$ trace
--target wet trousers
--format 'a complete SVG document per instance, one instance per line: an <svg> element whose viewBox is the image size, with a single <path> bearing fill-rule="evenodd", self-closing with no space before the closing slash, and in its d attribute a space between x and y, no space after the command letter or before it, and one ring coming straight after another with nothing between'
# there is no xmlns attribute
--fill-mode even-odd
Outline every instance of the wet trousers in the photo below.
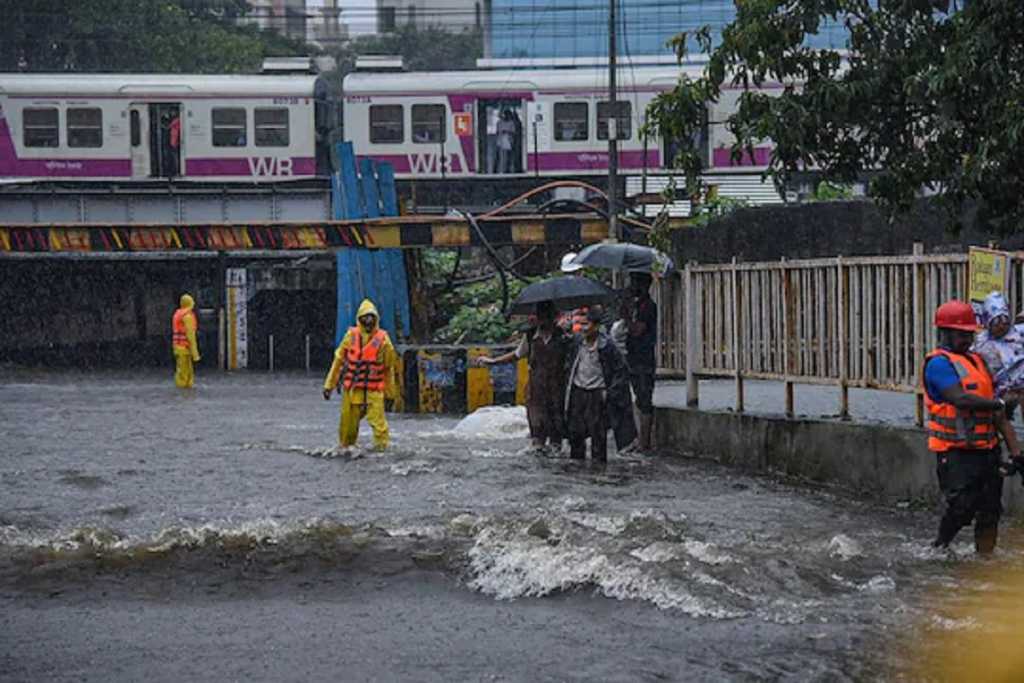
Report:
<svg viewBox="0 0 1024 683"><path fill-rule="evenodd" d="M586 454L586 439L590 438L591 459L598 462L607 462L607 442L608 420L606 405L604 396L605 392L601 389L587 390L572 385L569 402L568 421L568 430L570 446L570 457L574 459L584 459Z"/></svg>
<svg viewBox="0 0 1024 683"><path fill-rule="evenodd" d="M608 413L609 423L613 433L617 450L621 451L637 439L638 435L633 408L632 400L627 396L629 400L628 404L623 406L615 405L609 407Z"/></svg>
<svg viewBox="0 0 1024 683"><path fill-rule="evenodd" d="M174 347L175 371L174 377L176 386L180 388L192 388L194 384L194 367L191 354L188 349L183 349Z"/></svg>
<svg viewBox="0 0 1024 683"><path fill-rule="evenodd" d="M947 505L941 520L935 545L942 547L948 546L960 529L974 522L975 547L979 553L989 553L995 548L999 521L1002 511L1001 499L1003 480L998 469L1000 461L1000 447L988 450L965 450L955 449L938 453L937 471L940 488Z"/></svg>
<svg viewBox="0 0 1024 683"><path fill-rule="evenodd" d="M339 428L339 442L342 447L352 446L356 443L361 419L365 416L373 431L373 437L374 449L383 450L389 445L389 428L385 415L384 392L380 391L364 392L360 389L343 392ZM353 402L354 397L360 402Z"/></svg>

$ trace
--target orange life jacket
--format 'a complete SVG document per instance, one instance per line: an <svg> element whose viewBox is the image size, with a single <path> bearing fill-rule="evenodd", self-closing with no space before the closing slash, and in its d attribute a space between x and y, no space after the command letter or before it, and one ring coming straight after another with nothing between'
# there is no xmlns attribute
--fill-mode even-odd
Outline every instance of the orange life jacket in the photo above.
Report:
<svg viewBox="0 0 1024 683"><path fill-rule="evenodd" d="M936 453L953 449L982 450L994 448L998 443L993 410L972 410L958 409L951 403L933 400L925 389L924 395L928 416L928 448ZM952 364L966 393L992 400L994 396L994 384L986 365L979 355L970 351L962 355L942 349L937 349L928 354L925 363L938 356L945 356Z"/></svg>
<svg viewBox="0 0 1024 683"><path fill-rule="evenodd" d="M362 334L359 327L352 327L349 332L354 340L347 350L343 381L343 385L346 390L354 388L370 391L384 391L386 383L385 367L380 355L380 351L388 337L384 330L379 329L373 334L368 343L364 346L362 340Z"/></svg>
<svg viewBox="0 0 1024 683"><path fill-rule="evenodd" d="M172 320L172 343L174 347L188 350L190 348L185 323L186 316L191 316L194 330L198 330L197 320L193 309L184 308L180 308L175 311Z"/></svg>

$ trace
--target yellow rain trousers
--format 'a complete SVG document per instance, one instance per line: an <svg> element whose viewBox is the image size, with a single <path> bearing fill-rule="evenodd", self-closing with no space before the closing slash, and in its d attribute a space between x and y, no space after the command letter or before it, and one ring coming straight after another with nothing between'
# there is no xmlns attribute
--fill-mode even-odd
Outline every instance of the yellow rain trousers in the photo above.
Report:
<svg viewBox="0 0 1024 683"><path fill-rule="evenodd" d="M172 345L175 362L175 385L180 388L192 388L194 384L194 362L200 361L196 337L196 320L194 314L188 314L181 317L184 327L186 339L182 342L174 341ZM176 317L182 311L192 312L194 306L194 299L188 294L184 294L180 297L179 310L175 312ZM183 342L184 346L178 345Z"/></svg>
<svg viewBox="0 0 1024 683"><path fill-rule="evenodd" d="M397 353L388 337L379 352L385 367L386 385L384 391L373 391L355 387L343 391L338 433L340 446L346 448L356 444L360 422L365 416L373 431L373 445L376 450L385 450L389 444L389 428L385 415L385 397L394 398L398 388L395 373L397 365ZM350 328L335 352L332 365L323 385L323 389L333 391L341 379L349 347L354 343L353 334L361 334L363 344L367 344L377 328L377 323L368 331L357 323L358 332ZM379 322L379 315L373 303L367 299L362 302L357 313L357 319L371 313Z"/></svg>
<svg viewBox="0 0 1024 683"><path fill-rule="evenodd" d="M356 444L361 419L365 416L373 431L373 444L375 449L380 450L386 449L389 443L389 427L385 416L384 393L376 391L366 392L365 401L361 390L343 391L339 430L339 442L341 446L346 448Z"/></svg>
<svg viewBox="0 0 1024 683"><path fill-rule="evenodd" d="M186 349L174 348L174 355L176 367L174 378L176 386L180 388L192 388L194 384L194 367L191 353Z"/></svg>

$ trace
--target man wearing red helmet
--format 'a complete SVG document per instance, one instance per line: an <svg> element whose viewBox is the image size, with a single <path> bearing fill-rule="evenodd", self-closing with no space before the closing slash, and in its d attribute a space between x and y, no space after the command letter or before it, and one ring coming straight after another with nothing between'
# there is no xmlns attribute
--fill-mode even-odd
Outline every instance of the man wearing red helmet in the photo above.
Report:
<svg viewBox="0 0 1024 683"><path fill-rule="evenodd" d="M947 505L933 546L946 548L961 528L974 522L975 547L979 554L991 553L996 546L998 523L1001 513L1002 476L1007 469L1002 458L997 434L1002 434L1015 463L1022 454L1016 436L1006 417L1005 404L995 397L993 378L983 358L970 350L978 327L972 307L964 301L950 300L936 310L935 322L939 335L939 346L926 357L924 371L925 404L928 412L928 448L936 453L938 481Z"/></svg>

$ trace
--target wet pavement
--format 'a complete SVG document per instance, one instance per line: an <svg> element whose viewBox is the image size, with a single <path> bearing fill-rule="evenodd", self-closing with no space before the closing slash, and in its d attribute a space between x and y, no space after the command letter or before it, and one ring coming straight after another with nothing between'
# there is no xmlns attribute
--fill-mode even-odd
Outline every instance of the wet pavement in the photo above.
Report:
<svg viewBox="0 0 1024 683"><path fill-rule="evenodd" d="M866 389L850 388L848 393L850 419L858 422L879 423L911 427L915 425L915 399L914 394ZM838 387L804 384L795 384L794 389L794 412L797 416L819 419L838 419L840 408L840 391ZM775 381L744 380L744 410L751 414L783 416L785 408L784 383ZM710 379L699 381L699 407L704 410L734 410L736 403L735 381L731 380ZM658 381L656 387L655 404L668 407L686 408L686 385L683 380Z"/></svg>
<svg viewBox="0 0 1024 683"><path fill-rule="evenodd" d="M919 628L960 628L944 618L932 597L974 564L966 538L949 555L928 549L935 512L883 506L664 452L655 457L612 457L606 469L572 463L561 454L537 455L527 450L525 415L520 407L485 409L465 419L391 415L393 443L389 453L335 457L338 400L322 401L318 375L202 374L194 392L177 391L168 373L47 373L4 370L0 376L0 674L2 680L302 680L527 681L550 680L885 680L900 676L903 661L892 642Z"/></svg>

